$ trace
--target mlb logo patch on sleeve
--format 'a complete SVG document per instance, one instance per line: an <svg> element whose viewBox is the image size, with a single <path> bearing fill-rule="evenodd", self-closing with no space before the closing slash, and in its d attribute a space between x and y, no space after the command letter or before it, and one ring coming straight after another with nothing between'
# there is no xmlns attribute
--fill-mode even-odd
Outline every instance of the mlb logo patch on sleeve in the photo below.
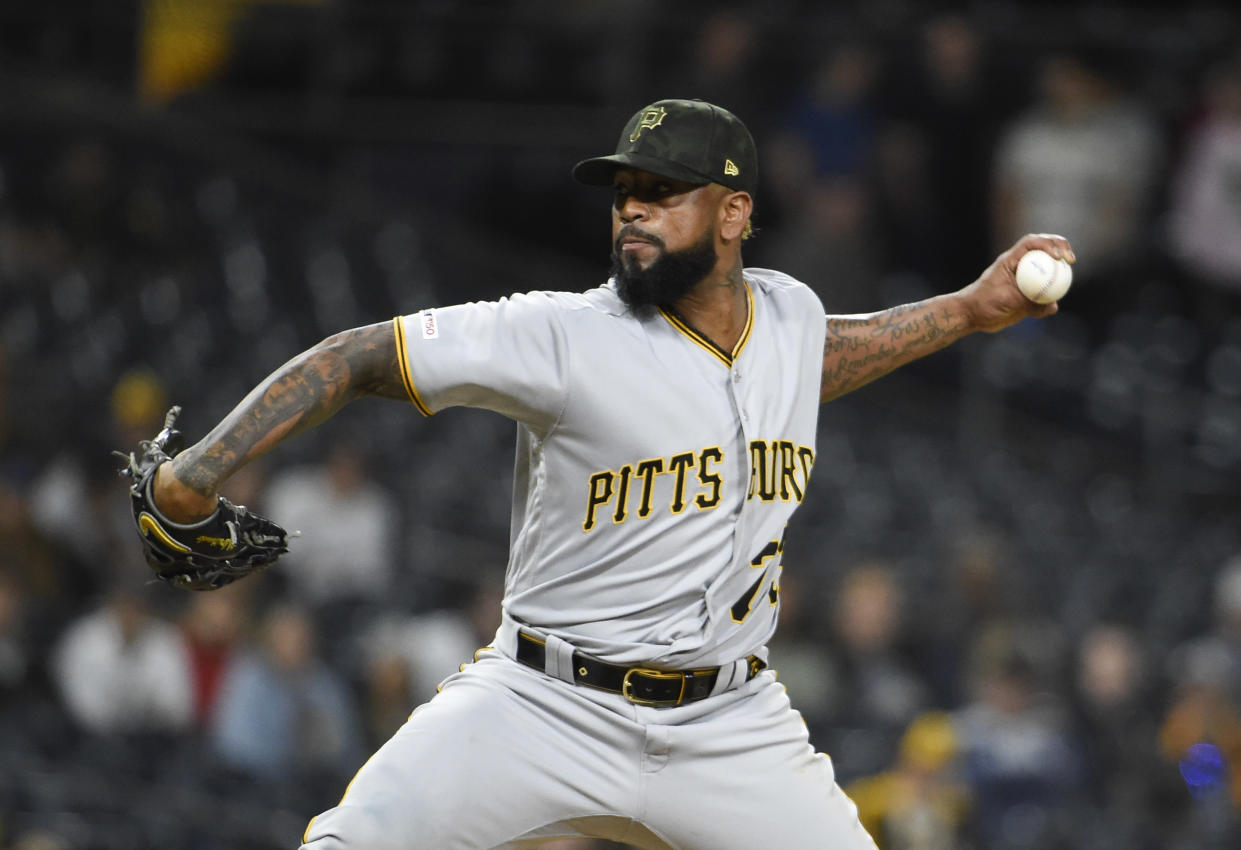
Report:
<svg viewBox="0 0 1241 850"><path fill-rule="evenodd" d="M421 334L423 339L437 339L439 335L435 312L434 310L424 310L419 315L419 322L421 329Z"/></svg>

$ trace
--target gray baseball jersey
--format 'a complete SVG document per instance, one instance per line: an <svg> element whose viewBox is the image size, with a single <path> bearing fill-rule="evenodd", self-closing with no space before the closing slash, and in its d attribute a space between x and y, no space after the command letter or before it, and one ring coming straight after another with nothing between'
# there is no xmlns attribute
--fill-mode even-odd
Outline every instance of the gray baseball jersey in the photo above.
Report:
<svg viewBox="0 0 1241 850"><path fill-rule="evenodd" d="M452 676L359 771L339 804L310 821L302 850L460 850L536 848L551 838L590 835L650 850L749 850L753 848L875 850L852 805L836 784L830 760L811 747L805 725L771 672L750 663L775 628L784 525L806 492L813 461L825 327L823 307L809 288L775 271L748 269L749 321L733 351L721 351L669 310L637 315L622 303L611 284L583 294L540 292L416 313L394 320L401 366L412 401L426 415L457 404L492 409L518 421L518 440L513 515L503 620L494 643ZM589 663L580 653L627 667L721 668L706 698L666 707L575 683ZM543 654L542 669L516 660L532 632Z"/></svg>
<svg viewBox="0 0 1241 850"><path fill-rule="evenodd" d="M410 396L425 415L457 404L491 409L519 422L510 554L505 595L505 612L606 661L682 667L720 665L755 652L774 631L784 525L805 494L813 463L825 327L823 307L811 289L776 271L747 269L751 318L733 352L722 351L668 310L636 317L609 284L584 294L541 292L426 311L397 319L396 326Z"/></svg>

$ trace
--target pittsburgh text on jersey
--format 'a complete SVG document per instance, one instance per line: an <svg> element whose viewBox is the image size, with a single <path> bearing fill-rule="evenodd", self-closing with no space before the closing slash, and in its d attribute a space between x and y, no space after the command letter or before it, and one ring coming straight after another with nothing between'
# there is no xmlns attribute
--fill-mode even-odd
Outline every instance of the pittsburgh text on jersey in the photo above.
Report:
<svg viewBox="0 0 1241 850"><path fill-rule="evenodd" d="M601 519L609 515L613 524L620 524L632 517L644 519L663 504L655 505L657 476L672 476L672 486L666 509L677 515L693 505L696 510L709 510L719 505L726 482L720 471L725 459L723 450L717 445L666 457L649 458L621 466L619 470L603 470L590 475L583 531L590 532ZM786 440L752 440L749 444L750 473L747 500L798 502L803 501L814 460L814 449Z"/></svg>

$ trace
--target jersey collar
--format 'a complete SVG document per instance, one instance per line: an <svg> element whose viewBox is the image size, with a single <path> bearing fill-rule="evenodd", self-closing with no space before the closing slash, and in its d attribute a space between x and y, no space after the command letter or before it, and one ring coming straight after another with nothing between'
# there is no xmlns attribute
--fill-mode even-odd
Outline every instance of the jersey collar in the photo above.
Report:
<svg viewBox="0 0 1241 850"><path fill-rule="evenodd" d="M746 322L740 337L731 352L724 350L698 331L674 310L670 308L660 307L659 311L670 324L697 345L705 350L730 367L742 351L751 335L754 319L754 298L749 282L743 279L746 290L747 302L747 315Z"/></svg>

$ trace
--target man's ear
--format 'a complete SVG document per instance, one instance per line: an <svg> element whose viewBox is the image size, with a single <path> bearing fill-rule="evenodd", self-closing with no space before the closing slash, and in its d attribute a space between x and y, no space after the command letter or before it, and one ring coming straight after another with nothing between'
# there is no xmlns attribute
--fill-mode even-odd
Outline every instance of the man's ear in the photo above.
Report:
<svg viewBox="0 0 1241 850"><path fill-rule="evenodd" d="M719 231L722 239L727 242L741 239L753 209L753 202L751 196L745 192L731 192L721 200L720 213L720 226Z"/></svg>

